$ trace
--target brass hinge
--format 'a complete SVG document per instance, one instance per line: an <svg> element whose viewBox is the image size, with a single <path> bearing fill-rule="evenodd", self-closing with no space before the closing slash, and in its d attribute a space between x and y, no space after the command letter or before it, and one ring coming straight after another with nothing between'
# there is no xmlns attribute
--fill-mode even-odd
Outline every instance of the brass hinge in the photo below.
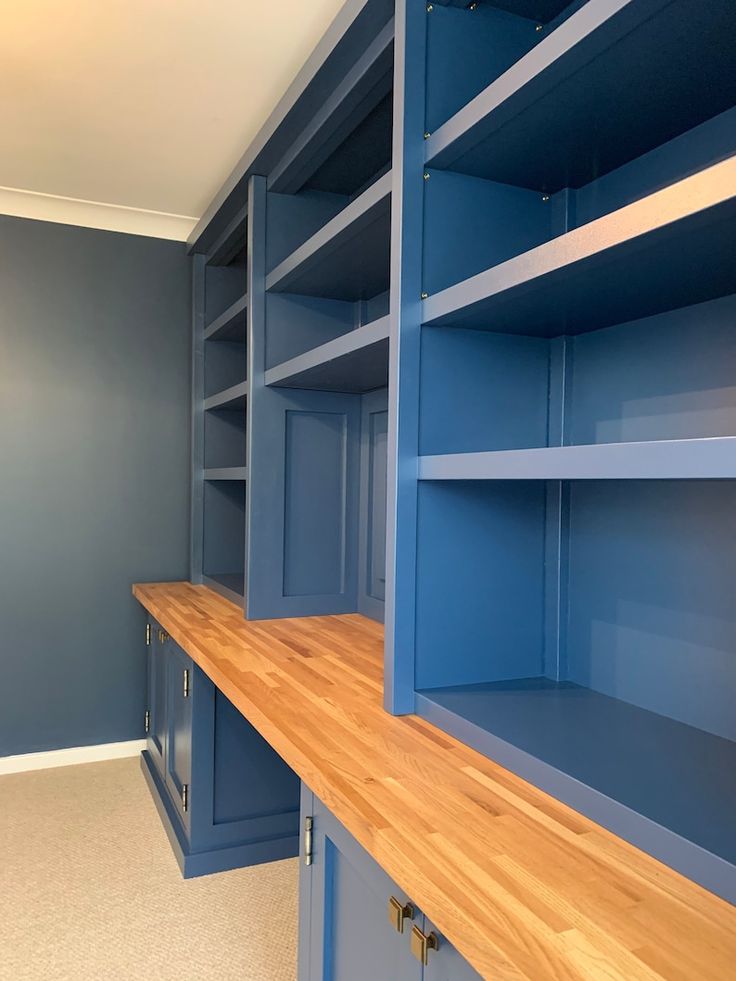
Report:
<svg viewBox="0 0 736 981"><path fill-rule="evenodd" d="M188 668L183 670L183 697L188 698L190 694L190 671Z"/></svg>
<svg viewBox="0 0 736 981"><path fill-rule="evenodd" d="M189 785L185 783L182 787L181 795L182 807L183 812L187 812L189 808Z"/></svg>
<svg viewBox="0 0 736 981"><path fill-rule="evenodd" d="M313 817L308 815L305 819L304 844L304 864L307 866L311 866L313 859Z"/></svg>
<svg viewBox="0 0 736 981"><path fill-rule="evenodd" d="M150 731L150 710L146 710L144 717L144 724L145 732L147 735Z"/></svg>
<svg viewBox="0 0 736 981"><path fill-rule="evenodd" d="M146 645L147 647L151 645L151 635L152 631L150 623L147 623L146 626L145 636L146 640Z"/></svg>

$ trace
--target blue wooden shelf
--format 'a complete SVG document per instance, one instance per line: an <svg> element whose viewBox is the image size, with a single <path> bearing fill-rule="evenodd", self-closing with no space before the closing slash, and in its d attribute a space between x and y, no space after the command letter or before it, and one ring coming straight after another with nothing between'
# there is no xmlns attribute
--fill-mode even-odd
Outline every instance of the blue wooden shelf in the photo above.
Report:
<svg viewBox="0 0 736 981"><path fill-rule="evenodd" d="M530 19L543 23L547 23L559 14L570 4L571 0L492 0L490 5L499 9ZM452 5L462 7L468 7L468 0L449 0Z"/></svg>
<svg viewBox="0 0 736 981"><path fill-rule="evenodd" d="M205 468L203 472L203 479L210 481L243 481L247 480L247 467L228 467L224 468Z"/></svg>
<svg viewBox="0 0 736 981"><path fill-rule="evenodd" d="M564 10L573 0L490 0L488 5L538 22L545 23L551 20ZM444 6L466 9L470 6L469 0L437 0L438 3Z"/></svg>
<svg viewBox="0 0 736 981"><path fill-rule="evenodd" d="M428 166L451 169L501 182L553 192L564 187L578 187L731 107L736 100L736 51L731 39L736 31L736 7L731 0L654 0L650 2L604 0L584 5L431 135L426 144L425 157ZM501 3L504 10L521 4Z"/></svg>
<svg viewBox="0 0 736 981"><path fill-rule="evenodd" d="M246 294L237 300L223 313L204 328L204 339L210 341L232 341L245 342L247 329L247 305L248 299Z"/></svg>
<svg viewBox="0 0 736 981"><path fill-rule="evenodd" d="M388 382L389 318L384 317L376 321L362 326L265 372L265 383L270 386L344 392L362 393L386 386Z"/></svg>
<svg viewBox="0 0 736 981"><path fill-rule="evenodd" d="M230 600L240 606L242 606L245 589L245 584L244 575L221 573L213 574L203 575L203 583L211 588L219 594Z"/></svg>
<svg viewBox="0 0 736 981"><path fill-rule="evenodd" d="M736 479L736 437L725 437L596 444L425 456L419 458L419 478L425 480L574 480L599 479Z"/></svg>
<svg viewBox="0 0 736 981"><path fill-rule="evenodd" d="M266 289L275 292L285 292L347 300L366 299L387 291L389 283L391 173L379 179L276 267L266 278Z"/></svg>
<svg viewBox="0 0 736 981"><path fill-rule="evenodd" d="M736 805L736 743L572 683L530 679L427 690L417 693L417 713L639 846L687 874L706 865L733 901L736 897L736 835L733 822Z"/></svg>
<svg viewBox="0 0 736 981"><path fill-rule="evenodd" d="M428 297L423 303L423 324L462 326L504 332L549 336L587 331L633 320L731 293L736 289L736 265L732 260L736 247L736 155L698 173Z"/></svg>
<svg viewBox="0 0 736 981"><path fill-rule="evenodd" d="M220 409L236 410L245 409L248 391L248 382L244 381L209 397L204 400L204 407L205 411Z"/></svg>

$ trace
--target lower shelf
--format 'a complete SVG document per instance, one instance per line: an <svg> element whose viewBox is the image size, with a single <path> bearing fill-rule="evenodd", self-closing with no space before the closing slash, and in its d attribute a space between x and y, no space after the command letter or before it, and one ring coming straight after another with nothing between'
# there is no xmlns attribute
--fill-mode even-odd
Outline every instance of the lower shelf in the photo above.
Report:
<svg viewBox="0 0 736 981"><path fill-rule="evenodd" d="M215 574L203 575L203 583L211 588L219 594L240 606L242 606L245 590L245 577L241 574L219 573Z"/></svg>
<svg viewBox="0 0 736 981"><path fill-rule="evenodd" d="M736 899L736 743L572 683L535 678L520 680L418 691L415 706L418 714L676 869L732 902Z"/></svg>

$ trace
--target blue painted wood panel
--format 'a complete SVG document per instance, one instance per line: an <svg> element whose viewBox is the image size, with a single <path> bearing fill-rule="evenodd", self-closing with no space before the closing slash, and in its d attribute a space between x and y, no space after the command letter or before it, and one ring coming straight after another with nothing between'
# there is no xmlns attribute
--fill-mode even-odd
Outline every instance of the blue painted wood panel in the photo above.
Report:
<svg viewBox="0 0 736 981"><path fill-rule="evenodd" d="M731 296L707 303L685 308L644 320L578 336L571 341L571 385L567 441L574 444L727 436L736 435L736 350L732 331L736 318L736 297Z"/></svg>
<svg viewBox="0 0 736 981"><path fill-rule="evenodd" d="M295 774L253 727L218 689L214 689L214 757L212 823L219 828L248 821L252 824L257 820L275 836L286 815L288 830L293 834L298 807L299 781Z"/></svg>
<svg viewBox="0 0 736 981"><path fill-rule="evenodd" d="M188 795L192 788L192 745L193 707L192 686L193 665L190 658L169 639L163 646L163 655L166 660L166 750L165 783L174 807L179 809L179 817L184 827L188 829L190 824L190 809L184 807L184 787ZM185 687L185 675L188 671L188 693Z"/></svg>
<svg viewBox="0 0 736 981"><path fill-rule="evenodd" d="M422 330L419 455L506 449L547 445L549 402L550 348L547 340L458 329L428 328Z"/></svg>
<svg viewBox="0 0 736 981"><path fill-rule="evenodd" d="M203 539L203 575L214 577L222 574L243 576L245 564L245 484L236 482L205 482L203 496L204 516Z"/></svg>
<svg viewBox="0 0 736 981"><path fill-rule="evenodd" d="M342 595L346 587L346 570L345 565L348 530L345 522L348 491L347 483L348 419L345 412L302 410L292 408L285 411L284 539L283 596L288 597L319 595Z"/></svg>
<svg viewBox="0 0 736 981"><path fill-rule="evenodd" d="M312 866L301 866L301 896L308 899L308 907L300 906L300 917L309 914L309 956L300 960L299 981L374 981L378 978L394 981L422 981L422 966L410 954L407 933L399 934L390 926L387 914L389 898L393 895L403 903L409 900L348 833L321 801L314 797L312 805L314 858ZM366 938L370 938L370 956L366 956Z"/></svg>
<svg viewBox="0 0 736 981"><path fill-rule="evenodd" d="M300 902L299 981L417 981L474 981L480 977L415 905L344 828L324 804L304 786L301 799L303 825L307 816L312 818L313 862L300 865ZM439 951L430 952L428 966L424 966L411 954L410 933L413 924L427 933L435 932L440 942ZM398 933L388 919L388 905L390 897L413 907L412 917L404 920L404 933ZM365 946L367 936L371 944L369 957Z"/></svg>
<svg viewBox="0 0 736 981"><path fill-rule="evenodd" d="M464 108L428 141L427 158L433 166L452 166L465 173L551 192L567 186L578 187L733 106L736 96L733 48L728 39L736 24L736 12L730 0L714 0L703 6L701 0L652 0L648 3L611 1L583 5L557 30L545 31L538 46L518 64L514 72L490 85L475 101Z"/></svg>
<svg viewBox="0 0 736 981"><path fill-rule="evenodd" d="M251 502L250 565L258 571L251 584L247 609L250 618L355 612L357 583L357 538L359 498L360 404L355 396L325 393L264 389L259 398L261 427L251 452L258 457L249 470Z"/></svg>
<svg viewBox="0 0 736 981"><path fill-rule="evenodd" d="M156 627L154 659L159 674L151 673L148 696L149 704L157 704L157 685L162 685L164 697L154 713L154 720L163 733L159 748L152 728L141 764L184 877L189 877L296 855L298 840L299 779L278 755L191 660L170 638L160 644ZM188 809L182 807L183 785L188 784ZM189 671L187 695L184 686L184 670Z"/></svg>
<svg viewBox="0 0 736 981"><path fill-rule="evenodd" d="M615 482L574 483L571 504L567 676L568 680L736 741L736 714L733 710L733 696L736 689L736 612L733 601L733 583L736 577L736 485L732 482Z"/></svg>
<svg viewBox="0 0 736 981"><path fill-rule="evenodd" d="M163 778L165 766L167 730L167 703L166 654L159 639L159 629L154 620L148 620L151 627L151 640L148 650L148 694L147 703L150 714L147 748L156 767Z"/></svg>
<svg viewBox="0 0 736 981"><path fill-rule="evenodd" d="M358 612L382 621L384 614L386 571L386 520L388 391L384 389L365 396L362 401L361 442L361 483Z"/></svg>
<svg viewBox="0 0 736 981"><path fill-rule="evenodd" d="M535 191L438 170L427 170L428 179L424 181L424 230L425 240L422 288L429 296L539 245L565 230L565 216L555 200L545 201L542 194Z"/></svg>
<svg viewBox="0 0 736 981"><path fill-rule="evenodd" d="M417 611L415 684L419 688L540 675L543 661L543 544L545 513L544 485L527 483L463 483L428 482L420 484L417 561Z"/></svg>
<svg viewBox="0 0 736 981"><path fill-rule="evenodd" d="M541 35L536 29L536 22L499 9L489 3L478 3L473 10L468 3L461 8L432 5L427 15L426 131L432 133L496 78L508 69L540 40Z"/></svg>

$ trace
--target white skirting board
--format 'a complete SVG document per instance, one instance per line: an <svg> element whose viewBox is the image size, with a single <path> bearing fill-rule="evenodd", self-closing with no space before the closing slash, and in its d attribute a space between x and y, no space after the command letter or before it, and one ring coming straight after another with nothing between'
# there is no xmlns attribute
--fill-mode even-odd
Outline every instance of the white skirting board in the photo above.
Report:
<svg viewBox="0 0 736 981"><path fill-rule="evenodd" d="M137 756L146 746L146 739L78 747L20 755L0 757L0 776L10 774L131 757Z"/></svg>

